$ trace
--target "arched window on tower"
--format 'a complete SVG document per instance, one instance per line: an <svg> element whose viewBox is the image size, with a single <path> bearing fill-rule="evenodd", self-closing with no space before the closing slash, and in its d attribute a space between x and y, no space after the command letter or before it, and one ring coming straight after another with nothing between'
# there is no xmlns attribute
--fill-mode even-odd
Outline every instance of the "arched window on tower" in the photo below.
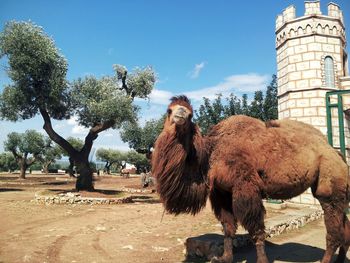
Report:
<svg viewBox="0 0 350 263"><path fill-rule="evenodd" d="M328 56L326 57L325 58L324 67L325 73L325 81L326 87L330 87L334 88L335 86L334 66L334 63L332 57Z"/></svg>

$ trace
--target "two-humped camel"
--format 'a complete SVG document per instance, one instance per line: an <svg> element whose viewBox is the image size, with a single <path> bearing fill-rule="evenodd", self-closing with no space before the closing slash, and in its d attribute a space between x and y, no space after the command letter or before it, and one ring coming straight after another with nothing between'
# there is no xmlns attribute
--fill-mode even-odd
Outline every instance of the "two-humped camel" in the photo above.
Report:
<svg viewBox="0 0 350 263"><path fill-rule="evenodd" d="M304 192L307 188L311 187L313 194L319 201L324 211L324 218L327 231L327 247L322 262L330 262L335 251L340 248L337 262L343 262L350 243L350 224L344 212L348 204L348 167L336 150L329 146L321 132L309 125L300 122L288 120L274 121L266 123L248 116L232 116L213 127L207 136L202 136L199 127L192 122L193 110L188 99L182 95L171 99L163 130L155 144L155 149L152 155L152 172L157 180L157 189L167 211L174 214L187 213L196 214L204 207L209 196L215 216L221 221L224 227L224 254L219 258L213 258L211 262L233 262L232 241L239 223L247 229L256 245L257 255L257 262L268 262L265 250L265 234L263 198L289 199Z"/></svg>

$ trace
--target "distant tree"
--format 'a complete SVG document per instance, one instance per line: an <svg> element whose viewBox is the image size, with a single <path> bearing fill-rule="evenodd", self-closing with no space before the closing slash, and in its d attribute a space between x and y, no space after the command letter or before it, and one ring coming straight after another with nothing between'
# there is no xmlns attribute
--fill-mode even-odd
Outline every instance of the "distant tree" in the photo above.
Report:
<svg viewBox="0 0 350 263"><path fill-rule="evenodd" d="M203 104L200 105L198 110L199 111L195 110L195 122L199 125L201 129L203 134L206 134L212 126L216 124L225 118L225 111L224 107L222 103L222 95L220 94L219 93L212 103L209 98L203 97Z"/></svg>
<svg viewBox="0 0 350 263"><path fill-rule="evenodd" d="M126 154L118 150L101 148L97 150L96 154L97 160L99 160L103 162L105 162L105 166L104 171L105 172L108 174L110 174L110 170L112 165L121 166L122 162L126 160Z"/></svg>
<svg viewBox="0 0 350 263"><path fill-rule="evenodd" d="M66 140L76 151L80 152L84 145L84 141L78 138L70 137L69 136ZM61 147L61 154L64 156L68 157L69 160L68 173L70 177L74 177L74 173L73 169L75 165L73 158L69 156L68 152L66 151Z"/></svg>
<svg viewBox="0 0 350 263"><path fill-rule="evenodd" d="M45 143L43 135L39 133L34 130L28 130L24 133L20 133L14 132L7 134L7 140L4 142L5 150L11 152L16 160L20 169L20 178L25 179L25 174L27 169L36 161L41 158L40 154L41 155L45 146Z"/></svg>
<svg viewBox="0 0 350 263"><path fill-rule="evenodd" d="M128 142L130 148L134 149L136 152L141 153L148 155L151 153L151 150L157 138L162 130L165 116L158 119L153 119L149 121L146 121L145 125L142 127L136 122L129 122L124 125L120 132L121 138L124 142Z"/></svg>
<svg viewBox="0 0 350 263"><path fill-rule="evenodd" d="M13 154L9 152L2 152L4 153L0 153L0 171L5 172L11 172L17 169L18 169L18 164L15 159Z"/></svg>
<svg viewBox="0 0 350 263"><path fill-rule="evenodd" d="M227 105L224 106L224 116L227 117L234 115L236 115L243 114L242 105L241 105L242 103L240 99L232 93L231 93L227 99Z"/></svg>
<svg viewBox="0 0 350 263"><path fill-rule="evenodd" d="M266 121L271 120L278 119L278 110L277 91L277 79L276 75L272 75L272 79L270 83L267 87L266 93L263 106L264 112L264 120Z"/></svg>
<svg viewBox="0 0 350 263"><path fill-rule="evenodd" d="M61 158L62 156L62 149L49 138L47 136L45 139L45 146L39 160L42 165L43 171L44 173L48 174L49 172L49 168L51 164L55 163L56 160Z"/></svg>
<svg viewBox="0 0 350 263"><path fill-rule="evenodd" d="M249 116L263 120L265 119L264 112L264 101L263 92L259 90L254 93L254 98L250 105L249 110Z"/></svg>
<svg viewBox="0 0 350 263"><path fill-rule="evenodd" d="M248 98L247 94L243 94L241 100L232 93L225 99L226 103L222 102L222 95L218 94L212 102L209 98L204 97L203 102L195 112L195 121L200 127L204 135L210 130L210 128L218 123L222 120L231 116L241 114L257 118L265 121L278 118L277 103L277 80L276 75L272 75L271 83L267 87L265 98L263 92L259 90L254 93L254 97L250 104L248 102Z"/></svg>
<svg viewBox="0 0 350 263"><path fill-rule="evenodd" d="M89 163L88 159L94 140L98 137L99 133L110 128L119 128L124 122L136 120L138 108L133 104L134 97L146 98L152 90L155 82L155 74L151 68L137 69L130 75L125 67L114 64L115 76L98 78L91 76L76 80L71 85L66 81L67 64L66 60L59 52L51 38L47 36L41 28L32 23L12 21L6 24L0 35L0 58L6 56L9 64L8 75L12 80L12 84L6 86L0 96L0 118L13 121L29 119L40 113L44 121L44 129L51 139L62 147L74 161L80 171L80 175L76 180L76 190L93 190L93 171ZM76 115L79 124L90 129L84 141L84 145L79 152L66 140L55 131L51 123L52 119L60 120L69 118Z"/></svg>
<svg viewBox="0 0 350 263"><path fill-rule="evenodd" d="M242 114L245 115L249 115L249 107L248 100L248 96L247 94L243 94L242 97Z"/></svg>

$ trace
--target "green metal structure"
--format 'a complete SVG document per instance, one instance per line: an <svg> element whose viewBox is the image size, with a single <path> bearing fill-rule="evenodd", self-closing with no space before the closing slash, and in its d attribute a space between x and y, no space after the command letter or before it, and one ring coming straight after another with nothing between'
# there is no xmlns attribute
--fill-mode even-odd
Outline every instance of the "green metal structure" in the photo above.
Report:
<svg viewBox="0 0 350 263"><path fill-rule="evenodd" d="M331 146L335 146L333 144L333 139L332 118L332 108L336 108L338 113L339 135L339 141L341 153L342 153L345 159L346 155L346 147L345 143L344 126L343 104L343 100L342 96L346 94L350 94L350 90L339 90L335 91L330 91L326 93L326 104L327 126L327 133L328 141ZM336 96L336 103L331 103L331 98L332 96Z"/></svg>

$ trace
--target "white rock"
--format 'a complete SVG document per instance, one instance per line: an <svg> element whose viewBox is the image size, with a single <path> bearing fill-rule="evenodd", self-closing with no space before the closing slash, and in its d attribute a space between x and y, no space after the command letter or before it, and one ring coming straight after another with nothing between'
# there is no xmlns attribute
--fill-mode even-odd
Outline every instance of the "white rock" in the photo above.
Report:
<svg viewBox="0 0 350 263"><path fill-rule="evenodd" d="M124 249L128 249L133 250L134 249L132 245L128 245L121 247Z"/></svg>
<svg viewBox="0 0 350 263"><path fill-rule="evenodd" d="M162 252L169 251L169 248L164 247L152 246L152 249L157 252Z"/></svg>

